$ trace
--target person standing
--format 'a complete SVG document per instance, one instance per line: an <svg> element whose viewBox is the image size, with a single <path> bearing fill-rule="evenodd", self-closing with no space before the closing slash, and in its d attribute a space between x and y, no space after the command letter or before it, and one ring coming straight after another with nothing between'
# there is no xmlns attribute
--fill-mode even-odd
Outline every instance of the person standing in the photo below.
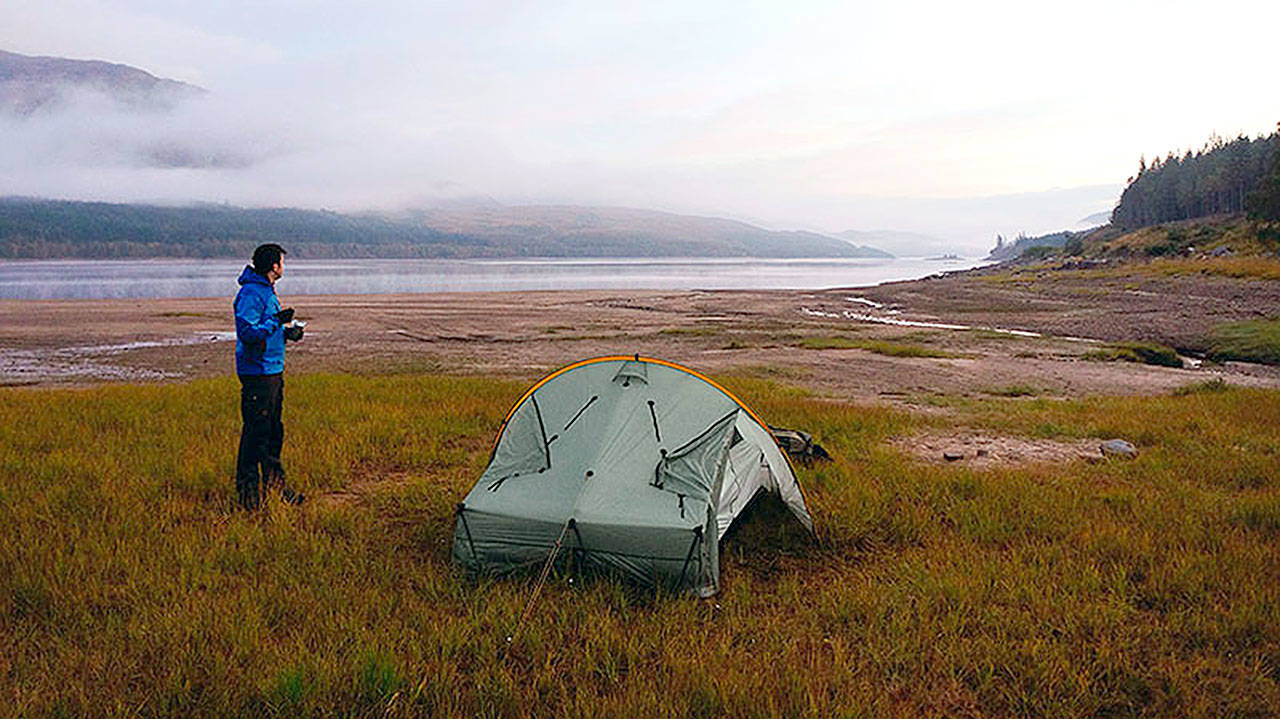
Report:
<svg viewBox="0 0 1280 719"><path fill-rule="evenodd" d="M305 496L287 487L281 457L283 438L282 416L285 340L301 340L302 327L290 326L294 313L293 308L281 309L274 285L283 275L283 257L287 252L277 243L259 245L254 251L251 265L245 267L238 280L240 288L234 301L236 336L236 370L241 386L242 431L239 444L236 467L236 483L240 504L249 511L260 506L270 485L278 485L283 499L289 504L301 504Z"/></svg>

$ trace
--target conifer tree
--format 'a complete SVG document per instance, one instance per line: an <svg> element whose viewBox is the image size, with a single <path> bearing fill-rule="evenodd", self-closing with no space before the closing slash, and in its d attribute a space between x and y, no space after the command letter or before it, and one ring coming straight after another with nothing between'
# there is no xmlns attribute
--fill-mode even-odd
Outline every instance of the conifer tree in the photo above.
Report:
<svg viewBox="0 0 1280 719"><path fill-rule="evenodd" d="M1280 222L1280 142L1272 148L1272 156L1269 170L1258 183L1254 191L1250 194L1246 203L1250 218L1267 222ZM1278 135L1280 135L1280 123L1278 123Z"/></svg>
<svg viewBox="0 0 1280 719"><path fill-rule="evenodd" d="M1253 210L1252 190L1259 189L1258 206L1274 207L1280 194L1280 186L1263 182L1267 176L1280 178L1273 166L1273 158L1280 145L1280 132L1269 136L1251 139L1243 134L1228 142L1215 133L1200 151L1172 152L1163 157L1158 156L1148 163L1144 157L1140 158L1138 174L1130 179L1112 215L1112 224L1129 229L1165 222L1183 220L1217 214Z"/></svg>

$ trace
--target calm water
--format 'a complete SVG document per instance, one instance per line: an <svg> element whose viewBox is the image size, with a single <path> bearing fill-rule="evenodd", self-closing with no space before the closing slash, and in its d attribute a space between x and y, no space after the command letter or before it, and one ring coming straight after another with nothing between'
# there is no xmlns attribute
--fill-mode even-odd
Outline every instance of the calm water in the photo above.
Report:
<svg viewBox="0 0 1280 719"><path fill-rule="evenodd" d="M861 286L908 279L981 265L980 260L944 261L901 258L889 260L802 259L798 260L728 259L418 260L286 260L285 275L278 288L288 295L604 289L817 289L846 286ZM236 280L245 263L238 260L112 260L0 261L0 299L132 298L145 297L228 297L236 293Z"/></svg>

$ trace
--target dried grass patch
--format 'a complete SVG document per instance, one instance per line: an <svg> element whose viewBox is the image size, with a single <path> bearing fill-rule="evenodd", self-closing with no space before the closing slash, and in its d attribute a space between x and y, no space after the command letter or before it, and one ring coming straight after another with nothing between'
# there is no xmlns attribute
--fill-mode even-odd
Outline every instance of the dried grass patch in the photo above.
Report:
<svg viewBox="0 0 1280 719"><path fill-rule="evenodd" d="M953 433L928 433L890 438L889 444L911 456L930 463L972 466L1007 466L1040 463L1063 463L1079 461L1098 461L1102 459L1097 439L1065 440L994 435L960 431ZM961 454L961 459L947 460L945 455Z"/></svg>

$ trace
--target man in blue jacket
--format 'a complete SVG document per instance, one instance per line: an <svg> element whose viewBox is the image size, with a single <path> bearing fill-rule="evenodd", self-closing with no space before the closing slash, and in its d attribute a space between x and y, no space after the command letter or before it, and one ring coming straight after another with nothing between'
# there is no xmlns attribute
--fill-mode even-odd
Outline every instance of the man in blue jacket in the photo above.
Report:
<svg viewBox="0 0 1280 719"><path fill-rule="evenodd" d="M301 340L302 327L290 326L295 311L291 308L282 310L273 285L282 276L284 249L276 244L264 244L255 249L251 266L246 266L239 278L240 288L234 302L236 333L236 367L241 386L241 412L243 424L237 459L237 488L241 504L251 511L260 505L269 484L278 484L284 501L299 505L305 498L285 485L281 454L283 435L282 413L285 340Z"/></svg>

